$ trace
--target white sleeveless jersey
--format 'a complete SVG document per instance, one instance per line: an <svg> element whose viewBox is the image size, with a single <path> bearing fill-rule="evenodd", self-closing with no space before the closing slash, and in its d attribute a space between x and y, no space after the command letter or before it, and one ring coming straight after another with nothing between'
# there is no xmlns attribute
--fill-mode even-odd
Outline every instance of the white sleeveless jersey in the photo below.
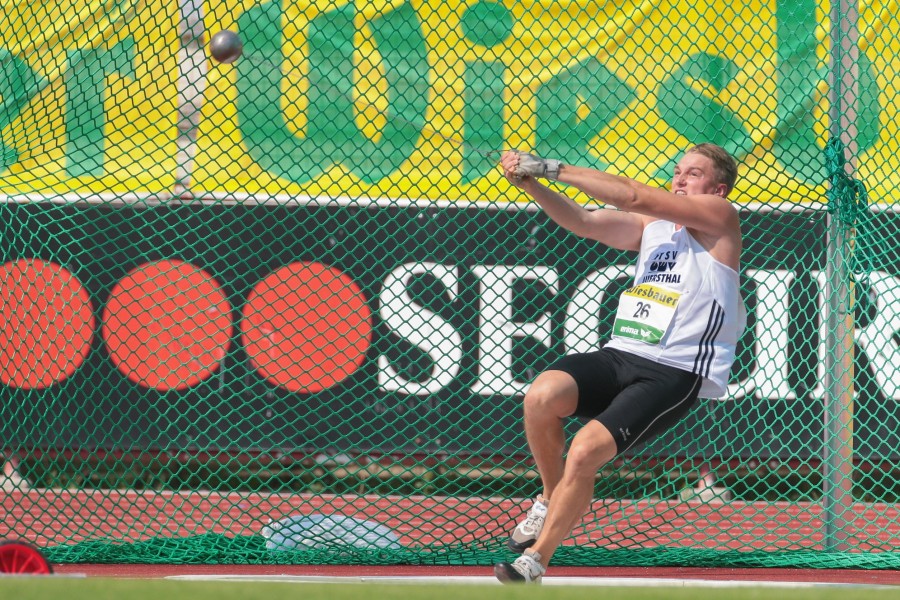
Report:
<svg viewBox="0 0 900 600"><path fill-rule="evenodd" d="M621 294L612 336L606 347L636 354L656 362L688 371L704 377L699 397L714 398L724 396L739 337L746 326L746 312L739 288L739 275L731 268L715 260L690 234L687 229L666 221L653 221L645 227L635 275L635 286Z"/></svg>

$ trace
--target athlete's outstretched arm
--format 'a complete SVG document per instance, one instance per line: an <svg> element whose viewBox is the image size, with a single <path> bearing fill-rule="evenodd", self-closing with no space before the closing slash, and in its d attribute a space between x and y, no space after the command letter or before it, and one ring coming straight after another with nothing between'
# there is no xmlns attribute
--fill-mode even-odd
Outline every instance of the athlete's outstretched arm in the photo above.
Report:
<svg viewBox="0 0 900 600"><path fill-rule="evenodd" d="M558 170L557 181L570 185L596 199L630 213L635 213L680 224L705 233L716 235L726 234L738 226L738 214L732 204L722 196L715 194L712 188L703 193L682 194L647 185L625 177L614 175L594 169L562 164Z"/></svg>
<svg viewBox="0 0 900 600"><path fill-rule="evenodd" d="M514 154L507 152L501 159L501 165L508 180L531 196L551 219L562 227L581 237L596 240L610 247L625 250L639 250L645 220L639 215L609 208L589 210L568 197L547 187L531 176L519 176L514 173L517 160Z"/></svg>

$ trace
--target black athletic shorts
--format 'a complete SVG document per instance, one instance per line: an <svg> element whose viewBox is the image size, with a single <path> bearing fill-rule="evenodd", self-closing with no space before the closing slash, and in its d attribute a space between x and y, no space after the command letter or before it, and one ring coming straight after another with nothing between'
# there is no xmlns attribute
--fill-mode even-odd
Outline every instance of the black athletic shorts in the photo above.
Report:
<svg viewBox="0 0 900 600"><path fill-rule="evenodd" d="M615 439L619 454L638 444L645 442L672 426L685 415L696 402L702 382L702 377L684 370L660 364L630 353L605 348L594 352L564 356L548 368L569 373L577 383L579 395L577 408L573 416L595 419L607 427Z"/></svg>

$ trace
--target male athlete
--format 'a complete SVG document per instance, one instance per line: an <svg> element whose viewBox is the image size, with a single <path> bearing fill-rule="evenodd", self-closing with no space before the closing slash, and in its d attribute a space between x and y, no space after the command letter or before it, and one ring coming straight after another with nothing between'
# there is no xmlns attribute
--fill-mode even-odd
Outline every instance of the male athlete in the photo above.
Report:
<svg viewBox="0 0 900 600"><path fill-rule="evenodd" d="M616 456L670 428L689 411L698 397L718 397L724 395L738 340L747 320L739 288L739 266L742 242L738 212L727 198L737 179L737 163L722 147L704 143L689 149L676 165L670 191L593 169L573 166L514 150L503 153L500 163L508 180L531 196L556 223L573 233L617 249L639 251L634 286L621 295L610 341L596 352L564 356L535 379L524 399L524 427L544 489L509 539L509 548L521 555L513 562L497 562L494 574L503 582L539 583L556 549L590 509L597 471ZM562 182L617 209L589 210L538 182L538 177ZM575 416L588 420L572 439L565 458L563 419Z"/></svg>

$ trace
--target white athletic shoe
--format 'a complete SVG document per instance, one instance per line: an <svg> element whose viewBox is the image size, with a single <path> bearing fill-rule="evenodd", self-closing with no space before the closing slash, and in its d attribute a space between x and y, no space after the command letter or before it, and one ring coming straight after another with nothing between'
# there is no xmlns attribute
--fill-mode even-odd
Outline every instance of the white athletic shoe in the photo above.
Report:
<svg viewBox="0 0 900 600"><path fill-rule="evenodd" d="M540 584L547 569L540 563L541 555L532 551L527 551L511 563L503 562L495 564L494 569L495 576L503 583L513 583Z"/></svg>
<svg viewBox="0 0 900 600"><path fill-rule="evenodd" d="M531 508L527 513L525 519L517 525L510 536L508 543L508 547L514 552L521 553L535 543L542 529L547 513L547 507L542 496L539 495L535 500Z"/></svg>

